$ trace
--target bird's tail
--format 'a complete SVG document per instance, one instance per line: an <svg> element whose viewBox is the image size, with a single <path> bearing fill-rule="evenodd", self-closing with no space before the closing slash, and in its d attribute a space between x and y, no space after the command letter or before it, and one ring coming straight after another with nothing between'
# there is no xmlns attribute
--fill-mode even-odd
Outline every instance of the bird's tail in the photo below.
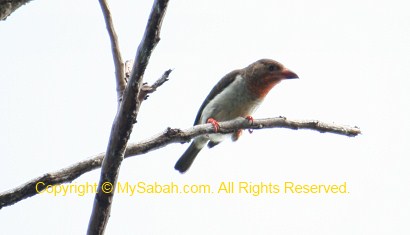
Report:
<svg viewBox="0 0 410 235"><path fill-rule="evenodd" d="M199 144L195 142L197 141L193 141L188 148L179 159L176 163L174 167L177 170L181 173L184 173L189 169L196 157L203 147L203 144Z"/></svg>

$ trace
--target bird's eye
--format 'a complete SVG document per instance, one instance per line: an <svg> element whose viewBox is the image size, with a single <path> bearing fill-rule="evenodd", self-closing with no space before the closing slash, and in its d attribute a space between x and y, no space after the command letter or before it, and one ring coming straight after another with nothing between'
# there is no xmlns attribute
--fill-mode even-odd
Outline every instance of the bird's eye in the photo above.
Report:
<svg viewBox="0 0 410 235"><path fill-rule="evenodd" d="M268 69L270 70L268 71L278 71L279 70L279 66L275 65L269 65Z"/></svg>

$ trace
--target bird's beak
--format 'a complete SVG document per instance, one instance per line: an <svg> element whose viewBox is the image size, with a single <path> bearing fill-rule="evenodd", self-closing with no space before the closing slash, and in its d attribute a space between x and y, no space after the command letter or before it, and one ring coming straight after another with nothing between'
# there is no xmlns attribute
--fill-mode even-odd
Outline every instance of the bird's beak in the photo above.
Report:
<svg viewBox="0 0 410 235"><path fill-rule="evenodd" d="M285 68L282 72L282 75L284 79L297 79L299 78L298 75L290 70L286 69Z"/></svg>

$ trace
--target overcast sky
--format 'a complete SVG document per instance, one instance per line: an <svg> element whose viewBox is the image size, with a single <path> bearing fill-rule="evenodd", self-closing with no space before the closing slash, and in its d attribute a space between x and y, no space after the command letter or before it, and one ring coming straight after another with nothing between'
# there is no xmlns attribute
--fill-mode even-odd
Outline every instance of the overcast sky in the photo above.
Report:
<svg viewBox="0 0 410 235"><path fill-rule="evenodd" d="M285 181L300 184L347 184L347 194L287 194L283 192L256 196L244 193L220 194L116 194L106 234L409 234L410 202L410 151L408 146L410 126L410 18L408 1L366 0L327 1L323 0L263 1L211 1L171 0L163 24L160 42L153 53L144 79L151 84L168 68L174 69L169 81L143 103L130 142L136 142L154 135L169 127L188 128L193 124L198 108L215 83L228 72L243 67L261 58L275 59L298 74L301 79L284 81L272 90L253 118L285 116L296 119L315 119L360 127L363 134L355 138L315 132L284 129L259 130L251 134L246 132L237 143L225 142L212 149L204 149L188 172L182 175L173 169L174 164L189 145L174 144L150 153L124 160L118 182L132 184L143 183L209 185L216 189L222 182L272 183L282 187ZM117 106L113 65L109 41L98 1L43 1L30 2L0 23L0 179L0 191L8 190L42 174L59 169L105 151ZM0 210L0 228L6 234L85 234L94 198L93 193L80 196L72 193L66 196L41 194ZM124 60L134 58L152 5L151 1L109 0ZM93 184L99 180L99 169L79 177L72 185Z"/></svg>

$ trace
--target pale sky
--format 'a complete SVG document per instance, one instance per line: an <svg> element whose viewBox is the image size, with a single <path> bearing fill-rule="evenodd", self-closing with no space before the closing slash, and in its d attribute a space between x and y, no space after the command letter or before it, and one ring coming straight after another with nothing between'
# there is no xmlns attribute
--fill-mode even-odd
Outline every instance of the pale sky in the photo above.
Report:
<svg viewBox="0 0 410 235"><path fill-rule="evenodd" d="M188 145L174 144L142 156L137 156L123 161L118 182L134 185L140 182L148 184L209 185L215 190L224 182L280 185L281 191L276 194L263 193L259 196L243 193L132 195L120 192L115 195L106 234L409 234L410 202L410 151L408 146L410 121L410 18L408 1L301 1L223 1L211 0L207 1L171 0L164 20L160 42L153 53L144 80L152 84L168 68L174 69L169 81L143 103L130 142L136 142L154 135L168 128L190 128L203 100L216 82L227 73L263 58L275 59L299 75L299 80L284 81L272 90L253 117L258 118L284 116L295 119L315 119L360 127L363 134L355 138L315 132L284 129L259 130L251 134L245 133L237 143L227 141L212 149L204 149L186 174L180 174L172 167ZM42 174L62 168L105 151L112 123L117 108L113 65L109 41L98 1L49 1L31 1L0 23L0 114L0 176L2 180L0 191L8 190ZM94 198L92 193L81 196L71 192L68 196L41 194L0 210L0 228L6 234L84 234L87 228ZM109 1L124 59L133 59L143 33L152 1ZM346 182L348 194L292 194L283 192L284 182L312 185L340 185ZM77 178L71 185L95 184L99 179L99 169Z"/></svg>

